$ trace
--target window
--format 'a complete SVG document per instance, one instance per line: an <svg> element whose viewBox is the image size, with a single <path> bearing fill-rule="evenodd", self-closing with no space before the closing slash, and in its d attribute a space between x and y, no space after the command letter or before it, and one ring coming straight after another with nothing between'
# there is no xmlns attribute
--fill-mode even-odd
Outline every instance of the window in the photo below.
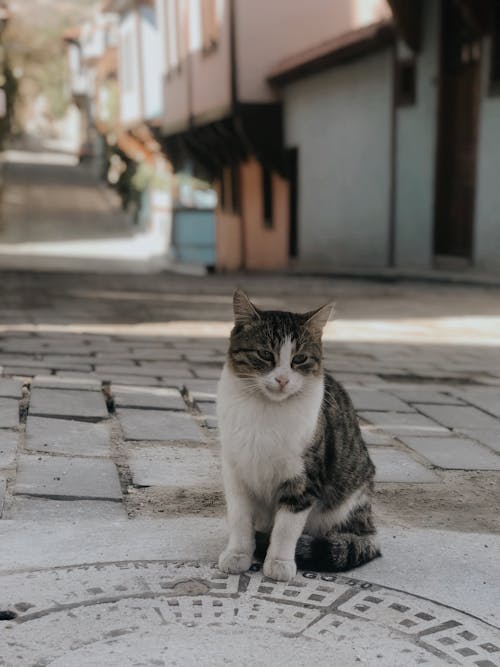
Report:
<svg viewBox="0 0 500 667"><path fill-rule="evenodd" d="M262 186L263 208L263 223L265 228L273 228L273 202L272 179L272 173L267 167L262 166L261 172L262 176Z"/></svg>
<svg viewBox="0 0 500 667"><path fill-rule="evenodd" d="M403 60L397 62L396 69L396 106L411 106L415 104L416 100L416 64L414 60Z"/></svg>
<svg viewBox="0 0 500 667"><path fill-rule="evenodd" d="M494 11L493 25L491 43L490 79L490 89L492 93L500 94L500 7L496 3Z"/></svg>
<svg viewBox="0 0 500 667"><path fill-rule="evenodd" d="M201 18L202 48L204 53L209 52L215 48L219 39L219 23L217 13L217 0L200 0L201 8Z"/></svg>

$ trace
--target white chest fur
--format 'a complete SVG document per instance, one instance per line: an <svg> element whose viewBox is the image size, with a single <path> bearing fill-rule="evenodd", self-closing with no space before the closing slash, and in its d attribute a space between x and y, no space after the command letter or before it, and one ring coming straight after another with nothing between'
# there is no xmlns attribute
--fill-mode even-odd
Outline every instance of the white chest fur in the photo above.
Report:
<svg viewBox="0 0 500 667"><path fill-rule="evenodd" d="M323 381L319 379L310 384L306 390L279 403L266 400L260 395L246 393L241 381L225 366L218 386L217 410L222 451L223 467L230 466L234 475L257 497L271 501L280 483L301 473L303 469L303 452L310 443L315 431L323 394Z"/></svg>

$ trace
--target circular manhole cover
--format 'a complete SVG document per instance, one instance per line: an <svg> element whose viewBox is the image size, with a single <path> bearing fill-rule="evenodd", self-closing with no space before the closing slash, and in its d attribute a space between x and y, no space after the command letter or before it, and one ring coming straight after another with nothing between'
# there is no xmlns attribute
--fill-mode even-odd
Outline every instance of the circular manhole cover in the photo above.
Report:
<svg viewBox="0 0 500 667"><path fill-rule="evenodd" d="M345 576L302 573L288 584L269 581L258 571L237 575L224 575L211 565L195 563L133 561L54 568L0 576L0 608L17 614L14 619L3 621L1 664L11 667L31 665L61 667L160 665L306 665L325 662L325 656L335 656L335 664L365 664L382 666L460 664L487 667L500 667L500 630L477 619L434 602Z"/></svg>

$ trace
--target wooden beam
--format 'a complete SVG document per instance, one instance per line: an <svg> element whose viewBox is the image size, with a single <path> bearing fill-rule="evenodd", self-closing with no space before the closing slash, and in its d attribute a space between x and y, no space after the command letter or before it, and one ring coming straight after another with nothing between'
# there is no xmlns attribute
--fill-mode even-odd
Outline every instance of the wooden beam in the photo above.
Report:
<svg viewBox="0 0 500 667"><path fill-rule="evenodd" d="M423 3L418 0L388 0L388 4L390 5L397 28L400 35L409 48L414 52L418 52L421 48L422 32L422 7Z"/></svg>

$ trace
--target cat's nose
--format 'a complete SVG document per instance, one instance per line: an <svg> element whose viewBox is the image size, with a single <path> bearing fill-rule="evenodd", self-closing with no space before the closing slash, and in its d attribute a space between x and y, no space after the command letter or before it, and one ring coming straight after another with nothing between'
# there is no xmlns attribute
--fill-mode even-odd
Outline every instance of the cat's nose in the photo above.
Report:
<svg viewBox="0 0 500 667"><path fill-rule="evenodd" d="M275 379L278 384L280 388L280 390L283 390L289 382L289 378L285 376L279 375L281 376L276 376Z"/></svg>

